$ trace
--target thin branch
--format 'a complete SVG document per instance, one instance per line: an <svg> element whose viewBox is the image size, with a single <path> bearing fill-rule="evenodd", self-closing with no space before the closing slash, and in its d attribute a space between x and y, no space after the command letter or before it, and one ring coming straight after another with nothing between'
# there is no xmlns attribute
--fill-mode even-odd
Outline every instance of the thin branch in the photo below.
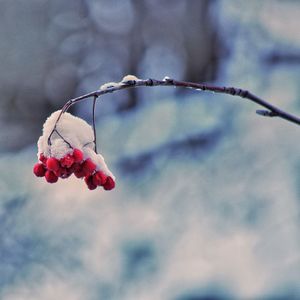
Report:
<svg viewBox="0 0 300 300"><path fill-rule="evenodd" d="M98 96L94 96L93 101L92 117L93 128L94 138L94 145L95 153L97 153L97 141L96 134L95 119L95 113L96 101Z"/></svg>
<svg viewBox="0 0 300 300"><path fill-rule="evenodd" d="M51 136L56 129L56 125L63 113L68 111L71 106L88 98L94 97L94 103L99 96L109 93L112 93L120 90L139 87L146 86L144 87L163 86L168 86L189 88L202 91L207 91L235 96L249 100L267 109L268 110L258 110L257 114L270 117L278 117L293 123L300 125L300 118L281 109L258 97L250 92L239 88L229 87L223 87L199 83L195 83L182 81L179 81L165 77L163 80L149 79L144 80L136 78L132 76L126 76L121 82L108 84L103 85L100 89L78 97L70 100L64 105L59 115L52 132L49 137L48 142L49 143ZM128 80L124 80L126 77L135 78Z"/></svg>
<svg viewBox="0 0 300 300"><path fill-rule="evenodd" d="M71 148L73 148L69 142L59 133L57 129L53 130L58 134L61 139Z"/></svg>
<svg viewBox="0 0 300 300"><path fill-rule="evenodd" d="M51 138L54 132L67 144L70 148L73 148L71 144L60 134L56 127L56 125L58 121L56 121L55 125L48 138L48 145L51 145Z"/></svg>

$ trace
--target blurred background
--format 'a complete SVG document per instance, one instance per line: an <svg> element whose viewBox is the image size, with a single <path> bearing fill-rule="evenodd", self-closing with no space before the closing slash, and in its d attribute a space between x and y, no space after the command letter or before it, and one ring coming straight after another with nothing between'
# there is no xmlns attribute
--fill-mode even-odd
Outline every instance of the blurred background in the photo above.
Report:
<svg viewBox="0 0 300 300"><path fill-rule="evenodd" d="M176 0L170 1L148 0L27 0L0 0L0 217L0 298L5 300L34 299L42 300L63 299L219 300L230 299L300 299L300 160L299 127L280 119L259 117L255 113L257 106L240 98L191 90L168 88L143 88L108 94L97 102L97 127L98 147L117 178L117 188L111 192L89 191L83 182L73 177L51 185L32 175L32 167L36 160L36 143L46 117L61 107L69 99L97 89L105 82L118 81L128 73L139 77L162 79L165 75L177 79L244 88L292 113L300 115L300 1L254 0ZM91 102L87 101L73 107L72 113L91 122Z"/></svg>

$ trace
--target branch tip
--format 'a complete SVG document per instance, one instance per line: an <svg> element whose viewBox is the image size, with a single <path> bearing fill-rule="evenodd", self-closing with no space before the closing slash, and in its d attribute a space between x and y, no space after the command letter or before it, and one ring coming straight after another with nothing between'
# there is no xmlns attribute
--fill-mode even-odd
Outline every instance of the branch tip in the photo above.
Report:
<svg viewBox="0 0 300 300"><path fill-rule="evenodd" d="M169 78L171 77L166 76L163 78L163 82L164 81L168 83L173 83L173 79Z"/></svg>
<svg viewBox="0 0 300 300"><path fill-rule="evenodd" d="M278 114L272 111L264 110L256 110L256 113L261 116L270 117L274 117L278 116Z"/></svg>

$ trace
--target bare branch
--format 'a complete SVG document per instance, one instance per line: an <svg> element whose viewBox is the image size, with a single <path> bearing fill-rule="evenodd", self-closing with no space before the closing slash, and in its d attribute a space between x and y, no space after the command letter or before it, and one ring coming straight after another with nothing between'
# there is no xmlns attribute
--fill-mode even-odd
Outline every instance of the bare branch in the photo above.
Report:
<svg viewBox="0 0 300 300"><path fill-rule="evenodd" d="M267 109L268 110L257 110L257 114L270 117L278 117L293 123L300 125L300 118L294 115L284 111L279 108L260 98L248 91L239 88L231 87L223 87L199 83L188 82L175 80L165 76L164 80L148 79L144 80L128 75L119 83L110 83L103 85L100 89L70 100L64 105L53 130L54 131L57 123L63 113L67 111L71 106L88 98L93 97L94 101L100 96L108 93L112 93L120 90L139 87L169 86L189 88L202 91L207 91L235 96L249 100ZM50 139L52 132L49 138Z"/></svg>

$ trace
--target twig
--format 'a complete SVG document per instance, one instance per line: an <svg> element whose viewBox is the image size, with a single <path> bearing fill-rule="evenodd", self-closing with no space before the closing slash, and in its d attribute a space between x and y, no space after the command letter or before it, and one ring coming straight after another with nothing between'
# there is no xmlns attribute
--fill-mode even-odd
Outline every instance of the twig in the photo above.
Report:
<svg viewBox="0 0 300 300"><path fill-rule="evenodd" d="M97 153L97 141L96 134L95 119L95 113L96 101L98 96L94 96L93 101L92 117L93 128L94 138L94 145L95 153Z"/></svg>
<svg viewBox="0 0 300 300"><path fill-rule="evenodd" d="M54 130L63 141L71 148L73 148L69 142L59 133L57 129Z"/></svg>
<svg viewBox="0 0 300 300"><path fill-rule="evenodd" d="M144 80L136 78L133 76L126 76L121 82L108 84L103 85L100 89L78 97L69 100L63 107L58 117L53 130L49 137L48 142L49 143L51 136L55 130L57 122L59 121L63 113L68 111L71 106L88 98L94 97L94 103L99 96L109 93L112 93L120 90L145 86L147 87L160 86L169 86L189 88L197 90L215 92L213 93L227 94L240 97L251 101L267 109L268 110L256 110L257 114L270 117L278 117L298 125L300 125L300 118L294 115L284 111L279 108L260 98L248 91L239 88L231 87L223 87L199 83L195 83L175 80L165 77L163 80L149 79ZM124 80L126 77L135 78L128 80Z"/></svg>

